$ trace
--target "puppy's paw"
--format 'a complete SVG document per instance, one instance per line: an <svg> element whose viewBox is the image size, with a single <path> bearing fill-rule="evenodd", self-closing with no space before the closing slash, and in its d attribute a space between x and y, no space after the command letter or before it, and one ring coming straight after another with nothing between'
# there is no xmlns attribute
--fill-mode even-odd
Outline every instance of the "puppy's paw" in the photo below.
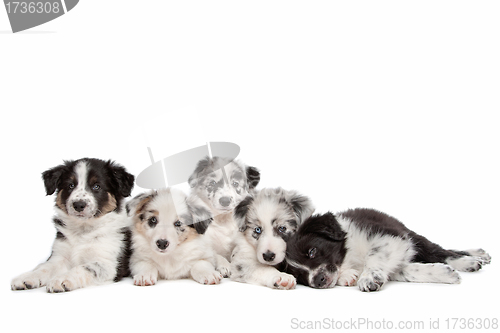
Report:
<svg viewBox="0 0 500 333"><path fill-rule="evenodd" d="M218 261L216 270L225 278L227 278L231 276L231 266L230 264L226 259L225 262Z"/></svg>
<svg viewBox="0 0 500 333"><path fill-rule="evenodd" d="M490 264L491 262L491 257L485 250L481 249L471 249L464 252L468 252L471 256L475 257L479 257L482 261L482 264Z"/></svg>
<svg viewBox="0 0 500 333"><path fill-rule="evenodd" d="M453 259L449 259L445 262L455 269L459 271L468 272L475 272L481 269L483 265L490 262L491 258L485 260L481 257L475 256L464 256L459 258Z"/></svg>
<svg viewBox="0 0 500 333"><path fill-rule="evenodd" d="M367 273L363 272L360 277L357 284L360 290L364 292L371 292L380 290L386 281L386 280L383 276L383 275L376 272L369 272Z"/></svg>
<svg viewBox="0 0 500 333"><path fill-rule="evenodd" d="M138 274L133 276L134 281L134 285L139 286L150 286L155 285L157 281L157 277L153 274Z"/></svg>
<svg viewBox="0 0 500 333"><path fill-rule="evenodd" d="M214 270L209 272L201 272L193 274L192 276L195 281L202 284L209 285L219 284L223 277L221 273L217 271Z"/></svg>
<svg viewBox="0 0 500 333"><path fill-rule="evenodd" d="M43 274L35 272L27 272L15 278L11 281L11 290L24 290L36 288L43 286L45 283Z"/></svg>
<svg viewBox="0 0 500 333"><path fill-rule="evenodd" d="M356 285L357 282L360 274L357 270L352 269L348 269L346 270L341 272L336 284L340 286L352 286Z"/></svg>
<svg viewBox="0 0 500 333"><path fill-rule="evenodd" d="M461 278L457 271L452 267L448 265L442 264L436 264L432 267L434 267L432 274L435 274L435 278L440 282L442 283L457 284L461 283Z"/></svg>
<svg viewBox="0 0 500 333"><path fill-rule="evenodd" d="M280 273L280 274L273 277L271 281L271 284L267 286L276 289L285 290L294 289L296 285L296 280L294 276L286 273Z"/></svg>
<svg viewBox="0 0 500 333"><path fill-rule="evenodd" d="M50 293L57 293L69 291L79 288L78 283L74 280L69 277L60 277L51 280L47 283L46 287L46 291Z"/></svg>

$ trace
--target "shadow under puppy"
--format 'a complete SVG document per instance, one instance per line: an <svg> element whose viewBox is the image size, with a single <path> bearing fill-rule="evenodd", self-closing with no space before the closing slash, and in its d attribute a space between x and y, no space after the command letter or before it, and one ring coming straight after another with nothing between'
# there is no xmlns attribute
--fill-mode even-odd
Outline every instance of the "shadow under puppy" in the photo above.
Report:
<svg viewBox="0 0 500 333"><path fill-rule="evenodd" d="M308 197L302 195L295 191L288 191L281 188L264 188L253 197L248 197L239 204L234 211L234 215L240 230L236 239L236 245L233 251L231 262L232 280L236 281L256 284L278 289L293 289L296 284L295 277L289 274L283 273L276 268L285 258L287 246L286 242L295 232L301 223L310 216L314 210L312 203Z"/></svg>
<svg viewBox="0 0 500 333"><path fill-rule="evenodd" d="M207 238L202 235L207 229L211 220L210 210L197 198L188 197L181 191L173 188L169 188L139 194L127 204L127 211L133 220L132 235L132 254L130 260L130 269L136 286L154 285L158 279L174 279L191 278L202 284L218 284L222 278L221 273L216 270L216 260Z"/></svg>
<svg viewBox="0 0 500 333"><path fill-rule="evenodd" d="M298 283L315 288L331 288L336 285L347 286L357 285L360 290L367 292L380 290L385 283L390 280L408 282L460 283L461 278L455 270L471 272L479 270L483 264L490 264L491 257L482 249L478 249L463 251L447 250L405 227L400 221L384 213L371 209L358 208L335 214L330 213L312 216L300 226L297 232L288 241L285 271L295 276Z"/></svg>
<svg viewBox="0 0 500 333"><path fill-rule="evenodd" d="M134 176L130 174L121 166L111 161L89 158L85 158L74 161L66 161L62 164L46 171L42 174L47 195L56 194L55 216L53 220L57 233L53 245L51 255L47 261L39 265L32 271L23 274L12 280L11 285L12 290L30 289L45 286L48 292L64 292L91 285L96 285L119 280L128 274L129 235L128 220L123 204L124 198L129 196L134 185Z"/></svg>

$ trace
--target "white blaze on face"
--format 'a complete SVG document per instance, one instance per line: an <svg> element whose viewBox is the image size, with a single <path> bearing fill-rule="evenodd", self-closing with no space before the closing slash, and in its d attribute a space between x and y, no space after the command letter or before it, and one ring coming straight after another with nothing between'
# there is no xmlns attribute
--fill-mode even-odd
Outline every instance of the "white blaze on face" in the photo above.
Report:
<svg viewBox="0 0 500 333"><path fill-rule="evenodd" d="M85 218L89 218L95 215L97 211L97 203L93 194L89 192L87 185L88 173L88 167L87 163L82 161L75 166L74 171L76 175L77 182L72 192L68 198L66 203L66 207L69 214L72 215ZM85 208L79 212L76 208L75 205L77 206L85 204Z"/></svg>

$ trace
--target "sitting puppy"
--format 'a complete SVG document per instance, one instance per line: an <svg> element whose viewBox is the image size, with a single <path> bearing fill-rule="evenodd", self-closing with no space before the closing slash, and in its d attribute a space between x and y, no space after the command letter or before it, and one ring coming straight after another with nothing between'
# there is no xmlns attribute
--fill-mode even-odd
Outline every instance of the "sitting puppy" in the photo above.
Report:
<svg viewBox="0 0 500 333"><path fill-rule="evenodd" d="M253 197L248 197L236 207L234 214L240 230L231 261L232 280L256 284L278 289L293 289L296 284L295 278L289 274L279 272L274 266L278 265L285 259L286 247L286 242L293 234L302 222L310 216L314 210L310 199L294 191L287 191L280 188L267 188L260 191Z"/></svg>
<svg viewBox="0 0 500 333"><path fill-rule="evenodd" d="M303 223L295 234L289 239L285 271L295 276L298 283L315 288L331 288L336 285L347 286L358 285L359 289L366 292L377 291L389 280L412 282L460 283L460 276L455 270L471 272L479 270L483 264L490 264L491 257L482 249L464 251L446 250L405 227L401 222L390 216L372 209L354 209L334 215L330 213L313 216Z"/></svg>
<svg viewBox="0 0 500 333"><path fill-rule="evenodd" d="M118 280L129 274L128 270L129 232L127 226L127 218L122 206L123 198L129 196L134 185L134 176L130 174L121 166L111 161L103 161L98 159L85 158L75 161L67 161L62 165L49 169L42 174L47 195L57 192L54 222L57 232L51 255L47 261L37 266L34 270L21 275L12 280L11 287L14 291L45 286L48 292L64 292L91 285L95 285Z"/></svg>
<svg viewBox="0 0 500 333"><path fill-rule="evenodd" d="M211 245L216 253L216 257L219 267L224 268L223 275L227 278L230 274L230 267L229 263L230 257L235 245L234 241L238 232L238 228L233 218L233 210L242 200L253 193L260 180L260 174L257 168L246 166L241 162L219 157L211 158L207 157L199 161L193 173L190 177L188 181L192 188L191 195L202 200L210 209L213 220L205 235L210 239Z"/></svg>
<svg viewBox="0 0 500 333"><path fill-rule="evenodd" d="M218 284L222 278L221 273L215 270L216 262L207 238L202 235L206 230L211 220L209 209L204 207L202 202L191 197L187 198L184 193L172 188L144 193L136 197L127 204L127 210L133 221L132 236L132 254L130 260L130 267L135 285L140 286L154 285L159 278L170 279L192 278L196 281L203 284Z"/></svg>

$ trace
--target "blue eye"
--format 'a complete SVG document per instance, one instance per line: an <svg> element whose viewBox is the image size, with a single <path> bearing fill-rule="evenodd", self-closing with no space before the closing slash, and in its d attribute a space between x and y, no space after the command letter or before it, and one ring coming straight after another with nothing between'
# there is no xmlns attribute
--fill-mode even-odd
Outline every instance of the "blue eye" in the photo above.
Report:
<svg viewBox="0 0 500 333"><path fill-rule="evenodd" d="M75 184L71 183L70 183L68 187L69 189L73 189L75 186Z"/></svg>
<svg viewBox="0 0 500 333"><path fill-rule="evenodd" d="M157 225L157 221L158 222L156 217L152 216L154 217L151 217L148 221L148 225L152 228L153 228Z"/></svg>
<svg viewBox="0 0 500 333"><path fill-rule="evenodd" d="M99 189L101 188L100 185L96 184L95 184L92 189L95 191L101 190Z"/></svg>
<svg viewBox="0 0 500 333"><path fill-rule="evenodd" d="M287 229L286 227L282 226L281 225L278 229L278 230L280 233L284 233Z"/></svg>
<svg viewBox="0 0 500 333"><path fill-rule="evenodd" d="M174 221L174 226L179 227L181 226L181 222L180 221L176 221L175 223Z"/></svg>
<svg viewBox="0 0 500 333"><path fill-rule="evenodd" d="M254 233L261 234L262 230L260 227L257 227L253 230L256 232Z"/></svg>

